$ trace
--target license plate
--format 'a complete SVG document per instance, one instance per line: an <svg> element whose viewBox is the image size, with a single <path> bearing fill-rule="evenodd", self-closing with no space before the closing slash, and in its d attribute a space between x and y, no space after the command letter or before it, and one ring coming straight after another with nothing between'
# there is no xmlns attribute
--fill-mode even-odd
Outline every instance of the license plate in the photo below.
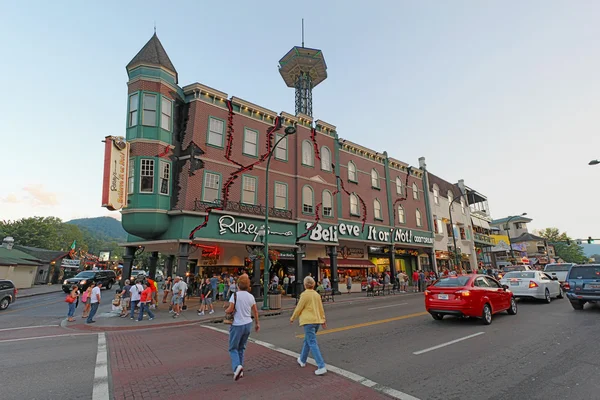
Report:
<svg viewBox="0 0 600 400"><path fill-rule="evenodd" d="M520 283L518 282L510 282L510 286L519 286Z"/></svg>
<svg viewBox="0 0 600 400"><path fill-rule="evenodd" d="M600 289L600 284L586 284L585 287L591 289Z"/></svg>
<svg viewBox="0 0 600 400"><path fill-rule="evenodd" d="M438 294L438 299L441 300L448 300L448 298L449 298L447 294Z"/></svg>

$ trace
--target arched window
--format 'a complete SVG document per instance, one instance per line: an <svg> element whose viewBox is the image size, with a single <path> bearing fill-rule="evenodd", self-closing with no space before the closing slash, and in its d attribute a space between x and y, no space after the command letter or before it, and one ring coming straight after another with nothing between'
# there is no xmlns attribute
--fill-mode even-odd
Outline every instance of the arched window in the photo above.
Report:
<svg viewBox="0 0 600 400"><path fill-rule="evenodd" d="M351 161L349 161L348 164L348 180L353 182L357 182L357 174L356 165Z"/></svg>
<svg viewBox="0 0 600 400"><path fill-rule="evenodd" d="M326 146L322 146L321 149L320 158L321 156L321 169L325 171L331 171L331 164L332 166L331 157L331 151Z"/></svg>
<svg viewBox="0 0 600 400"><path fill-rule="evenodd" d="M419 198L419 192L418 187L416 183L413 183L412 186L413 195L413 199L418 200Z"/></svg>
<svg viewBox="0 0 600 400"><path fill-rule="evenodd" d="M303 207L302 212L305 213L312 214L314 211L314 194L313 189L309 186L307 185L303 187L302 192L302 201Z"/></svg>
<svg viewBox="0 0 600 400"><path fill-rule="evenodd" d="M435 183L433 186L433 195L434 203L438 205L439 205L439 188Z"/></svg>
<svg viewBox="0 0 600 400"><path fill-rule="evenodd" d="M416 213L416 225L419 227L423 226L422 225L422 218L421 213L417 208Z"/></svg>
<svg viewBox="0 0 600 400"><path fill-rule="evenodd" d="M402 206L398 206L398 222L403 224L406 223L405 212Z"/></svg>
<svg viewBox="0 0 600 400"><path fill-rule="evenodd" d="M379 188L379 175L376 169L373 168L371 172L372 187L377 188Z"/></svg>
<svg viewBox="0 0 600 400"><path fill-rule="evenodd" d="M324 190L322 194L323 216L326 217L333 217L333 197L330 191L328 190Z"/></svg>
<svg viewBox="0 0 600 400"><path fill-rule="evenodd" d="M358 202L358 196L354 195L356 194L351 194L350 197L350 214L353 215L360 215L359 211Z"/></svg>
<svg viewBox="0 0 600 400"><path fill-rule="evenodd" d="M402 183L402 181L400 177L397 177L396 180L396 192L398 196L402 196L403 192Z"/></svg>
<svg viewBox="0 0 600 400"><path fill-rule="evenodd" d="M381 202L380 204L379 200L375 199L374 202L374 218L378 220L382 220L383 219L382 217Z"/></svg>
<svg viewBox="0 0 600 400"><path fill-rule="evenodd" d="M314 159L313 146L311 142L307 140L305 140L302 144L302 164L308 166L314 166Z"/></svg>

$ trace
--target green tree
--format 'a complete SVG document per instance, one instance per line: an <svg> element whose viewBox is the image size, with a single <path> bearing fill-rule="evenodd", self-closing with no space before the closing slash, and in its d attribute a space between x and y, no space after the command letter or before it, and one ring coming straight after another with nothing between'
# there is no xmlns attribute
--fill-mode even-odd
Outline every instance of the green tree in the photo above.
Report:
<svg viewBox="0 0 600 400"><path fill-rule="evenodd" d="M578 245L566 232L561 233L557 228L544 228L546 229L535 231L536 234L546 239L548 243L553 245L557 256L566 262L579 263L586 263L588 260L584 253L583 247Z"/></svg>

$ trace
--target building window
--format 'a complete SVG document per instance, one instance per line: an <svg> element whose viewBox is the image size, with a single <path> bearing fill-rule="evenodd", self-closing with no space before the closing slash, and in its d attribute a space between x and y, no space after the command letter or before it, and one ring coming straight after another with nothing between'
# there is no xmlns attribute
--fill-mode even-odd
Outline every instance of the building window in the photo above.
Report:
<svg viewBox="0 0 600 400"><path fill-rule="evenodd" d="M160 161L159 164L160 169L159 173L160 185L160 194L168 195L170 190L169 191L170 184L169 186L170 176L170 164L164 161Z"/></svg>
<svg viewBox="0 0 600 400"><path fill-rule="evenodd" d="M313 189L309 186L308 185L303 187L302 192L302 201L303 207L302 212L305 213L312 214L314 211L314 194Z"/></svg>
<svg viewBox="0 0 600 400"><path fill-rule="evenodd" d="M452 237L454 236L453 233L452 225L448 223L446 224L446 228L448 236L448 237Z"/></svg>
<svg viewBox="0 0 600 400"><path fill-rule="evenodd" d="M402 206L398 206L398 222L402 224L406 223L405 211L404 210Z"/></svg>
<svg viewBox="0 0 600 400"><path fill-rule="evenodd" d="M138 115L139 97L137 93L132 95L131 95L129 99L129 125L127 126L131 127L136 126L138 122Z"/></svg>
<svg viewBox="0 0 600 400"><path fill-rule="evenodd" d="M437 223L434 223L434 233L438 233L438 228ZM434 221L437 221L437 217L438 216L434 215L433 216Z"/></svg>
<svg viewBox="0 0 600 400"><path fill-rule="evenodd" d="M245 127L244 132L243 154L258 157L258 132Z"/></svg>
<svg viewBox="0 0 600 400"><path fill-rule="evenodd" d="M437 231L438 233L443 235L443 224L442 219L437 219L436 222L437 227Z"/></svg>
<svg viewBox="0 0 600 400"><path fill-rule="evenodd" d="M461 206L461 210L462 214L465 214L465 205L464 198L461 197L460 202Z"/></svg>
<svg viewBox="0 0 600 400"><path fill-rule="evenodd" d="M374 202L374 217L376 220L380 220L384 219L382 217L381 202L380 204L379 200L375 199Z"/></svg>
<svg viewBox="0 0 600 400"><path fill-rule="evenodd" d="M333 217L333 197L330 191L328 190L324 190L322 196L323 212L323 216L326 217Z"/></svg>
<svg viewBox="0 0 600 400"><path fill-rule="evenodd" d="M354 182L358 182L357 178L357 174L356 165L351 161L349 161L348 164L348 180Z"/></svg>
<svg viewBox="0 0 600 400"><path fill-rule="evenodd" d="M140 188L140 193L152 193L154 186L154 159L141 159Z"/></svg>
<svg viewBox="0 0 600 400"><path fill-rule="evenodd" d="M400 177L397 177L396 180L396 192L398 196L402 196L403 192L402 183L402 181Z"/></svg>
<svg viewBox="0 0 600 400"><path fill-rule="evenodd" d="M287 209L287 184L283 183L276 182L275 185L275 208L278 209Z"/></svg>
<svg viewBox="0 0 600 400"><path fill-rule="evenodd" d="M423 226L422 225L422 218L421 213L417 208L416 213L416 225L419 227Z"/></svg>
<svg viewBox="0 0 600 400"><path fill-rule="evenodd" d="M279 143L275 149L275 158L278 160L287 161L287 152L288 138L283 136L284 135L277 134L276 137L276 141L279 141L282 136L283 138Z"/></svg>
<svg viewBox="0 0 600 400"><path fill-rule="evenodd" d="M464 227L460 227L459 229L460 233L460 237L462 240L466 240L466 234L465 229Z"/></svg>
<svg viewBox="0 0 600 400"><path fill-rule="evenodd" d="M451 204L451 209L453 209L453 205L452 204L454 200L453 193L452 191L448 191L447 195L450 206Z"/></svg>
<svg viewBox="0 0 600 400"><path fill-rule="evenodd" d="M157 106L156 95L150 94L143 94L143 112L142 121L143 125L148 126L156 126L156 108Z"/></svg>
<svg viewBox="0 0 600 400"><path fill-rule="evenodd" d="M321 146L321 155L320 153L321 161L321 169L325 171L331 171L331 164L332 166L331 157L331 152L327 147L323 146L322 148Z"/></svg>
<svg viewBox="0 0 600 400"><path fill-rule="evenodd" d="M379 188L379 175L376 169L373 168L371 172L371 176L372 186L374 188Z"/></svg>
<svg viewBox="0 0 600 400"><path fill-rule="evenodd" d="M413 195L413 199L418 200L419 198L419 194L418 187L416 183L413 183L412 186Z"/></svg>
<svg viewBox="0 0 600 400"><path fill-rule="evenodd" d="M207 141L208 144L213 146L220 147L224 147L224 121L211 117L209 119L209 129Z"/></svg>
<svg viewBox="0 0 600 400"><path fill-rule="evenodd" d="M314 160L313 147L310 141L306 140L302 143L302 164L308 166L314 166Z"/></svg>
<svg viewBox="0 0 600 400"><path fill-rule="evenodd" d="M168 131L171 131L172 105L172 102L168 99L163 97L161 99L161 128Z"/></svg>
<svg viewBox="0 0 600 400"><path fill-rule="evenodd" d="M351 194L350 197L350 214L352 215L359 216L360 214L358 204L358 196L354 194Z"/></svg>
<svg viewBox="0 0 600 400"><path fill-rule="evenodd" d="M134 192L134 188L135 174L134 176L135 170L135 158L134 160L133 158L129 160L128 175L128 194L133 194Z"/></svg>
<svg viewBox="0 0 600 400"><path fill-rule="evenodd" d="M515 222L517 223L514 223L515 227L515 229L520 230L518 229L523 229L523 223L519 222Z"/></svg>
<svg viewBox="0 0 600 400"><path fill-rule="evenodd" d="M256 204L257 177L249 176L243 176L242 191L242 203L249 204Z"/></svg>
<svg viewBox="0 0 600 400"><path fill-rule="evenodd" d="M203 181L204 185L203 192L203 202L214 202L220 199L220 175L215 173L205 172Z"/></svg>
<svg viewBox="0 0 600 400"><path fill-rule="evenodd" d="M437 185L435 183L433 186L433 195L434 203L437 205L439 205L439 189Z"/></svg>

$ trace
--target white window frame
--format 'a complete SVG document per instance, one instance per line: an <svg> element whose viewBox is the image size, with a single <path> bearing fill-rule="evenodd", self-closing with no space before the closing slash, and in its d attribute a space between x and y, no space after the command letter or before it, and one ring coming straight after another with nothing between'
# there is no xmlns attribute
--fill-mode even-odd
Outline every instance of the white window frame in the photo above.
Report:
<svg viewBox="0 0 600 400"><path fill-rule="evenodd" d="M282 161L288 161L288 140L287 136L285 136L281 134L276 134L276 144L282 136L284 138L280 141L275 149L275 159Z"/></svg>
<svg viewBox="0 0 600 400"><path fill-rule="evenodd" d="M135 178L135 161L134 157L129 159L128 174L128 194L133 194L135 190L134 186Z"/></svg>
<svg viewBox="0 0 600 400"><path fill-rule="evenodd" d="M275 182L274 189L274 208L283 210L287 209L288 193L288 188L287 184L279 182ZM281 206L278 205L278 200L283 201L283 205ZM283 188L283 195L281 194L281 190L277 190Z"/></svg>
<svg viewBox="0 0 600 400"><path fill-rule="evenodd" d="M128 125L129 127L133 127L138 125L139 98L139 93L135 93L129 96L129 114ZM134 107L131 106L133 105Z"/></svg>
<svg viewBox="0 0 600 400"><path fill-rule="evenodd" d="M241 203L251 205L256 205L257 201L257 194L258 178L254 176L244 175L242 179L242 190ZM245 195L252 193L252 202L244 201ZM253 183L253 189L250 188L251 185L246 185L252 181Z"/></svg>
<svg viewBox="0 0 600 400"><path fill-rule="evenodd" d="M332 217L334 216L333 207L333 197L332 193L328 190L324 190L322 194L323 214L324 217ZM329 202L329 206L327 208L327 203L326 198L327 198ZM326 213L326 209L328 209L327 211Z"/></svg>
<svg viewBox="0 0 600 400"><path fill-rule="evenodd" d="M349 161L348 164L348 180L352 182L358 182L358 180L357 169L355 164L353 161Z"/></svg>
<svg viewBox="0 0 600 400"><path fill-rule="evenodd" d="M350 205L350 214L356 216L360 216L360 211L358 203L359 203L357 194L352 193L349 197L351 198L349 199Z"/></svg>
<svg viewBox="0 0 600 400"><path fill-rule="evenodd" d="M304 185L302 189L302 213L305 214L314 214L315 209L314 198L314 189L309 185ZM310 198L308 202L306 194L309 193L304 191L307 190L310 192Z"/></svg>
<svg viewBox="0 0 600 400"><path fill-rule="evenodd" d="M419 209L418 208L415 212L416 220L416 226L418 227L422 227L422 215Z"/></svg>
<svg viewBox="0 0 600 400"><path fill-rule="evenodd" d="M172 111L173 103L170 99L161 96L161 128L170 132L172 129ZM165 128L165 121L167 126Z"/></svg>
<svg viewBox="0 0 600 400"><path fill-rule="evenodd" d="M302 150L302 155L301 161L302 165L307 166L314 167L314 151L313 146L311 142L305 139L302 143L301 152Z"/></svg>
<svg viewBox="0 0 600 400"><path fill-rule="evenodd" d="M378 199L374 199L373 205L374 209L374 218L377 220L383 220L382 212L381 203Z"/></svg>
<svg viewBox="0 0 600 400"><path fill-rule="evenodd" d="M417 184L414 182L413 181L412 187L413 195L413 199L418 200L419 200L419 193Z"/></svg>
<svg viewBox="0 0 600 400"><path fill-rule="evenodd" d="M140 161L140 180L139 193L145 193L143 194L153 193L154 191L155 160L153 159L142 158ZM150 190L142 190L142 185L144 181L144 178L151 178L150 182L152 182Z"/></svg>
<svg viewBox="0 0 600 400"><path fill-rule="evenodd" d="M143 93L142 100L142 111L143 109L142 118L142 126L156 126L156 122L157 104L158 100L156 94L148 93ZM146 105L146 98L154 98L154 109ZM154 115L152 123L146 123L145 120L146 115L151 113Z"/></svg>
<svg viewBox="0 0 600 400"><path fill-rule="evenodd" d="M221 199L220 187L221 181L221 175L213 172L205 171L203 179L203 184L202 201L205 202L212 203L216 201ZM216 195L214 199L207 199L206 195L207 189L215 191Z"/></svg>
<svg viewBox="0 0 600 400"><path fill-rule="evenodd" d="M461 206L461 210L462 214L466 214L465 209L466 208L465 205L464 199L465 198L461 197L460 202Z"/></svg>
<svg viewBox="0 0 600 400"><path fill-rule="evenodd" d="M400 177L396 177L396 193L398 196L402 196L403 192L403 188L402 181Z"/></svg>
<svg viewBox="0 0 600 400"><path fill-rule="evenodd" d="M159 163L159 194L164 195L170 195L170 183L171 171L171 167L170 163L161 160ZM163 192L163 184L166 180L166 192Z"/></svg>
<svg viewBox="0 0 600 400"><path fill-rule="evenodd" d="M332 160L330 148L323 146L321 148L321 169L325 171L331 171Z"/></svg>
<svg viewBox="0 0 600 400"><path fill-rule="evenodd" d="M399 205L397 210L398 216L398 222L401 224L405 224L406 222L406 216L404 208L400 205Z"/></svg>
<svg viewBox="0 0 600 400"><path fill-rule="evenodd" d="M249 156L258 157L259 135L258 131L248 128L244 128L243 154ZM250 136L254 135L254 142L248 140L250 134ZM254 146L254 151L250 151L253 149L247 146Z"/></svg>
<svg viewBox="0 0 600 400"><path fill-rule="evenodd" d="M207 143L211 146L223 148L224 146L225 127L225 123L223 120L213 117L209 117L208 128L207 139ZM221 124L221 128L220 132L213 130L212 123L213 121ZM220 144L216 144L210 139L215 138L220 138Z"/></svg>
<svg viewBox="0 0 600 400"><path fill-rule="evenodd" d="M379 174L378 172L374 167L371 172L371 179L372 187L375 188L380 188L379 183Z"/></svg>
<svg viewBox="0 0 600 400"><path fill-rule="evenodd" d="M439 188L435 183L433 186L433 195L434 203L437 205L439 205Z"/></svg>

